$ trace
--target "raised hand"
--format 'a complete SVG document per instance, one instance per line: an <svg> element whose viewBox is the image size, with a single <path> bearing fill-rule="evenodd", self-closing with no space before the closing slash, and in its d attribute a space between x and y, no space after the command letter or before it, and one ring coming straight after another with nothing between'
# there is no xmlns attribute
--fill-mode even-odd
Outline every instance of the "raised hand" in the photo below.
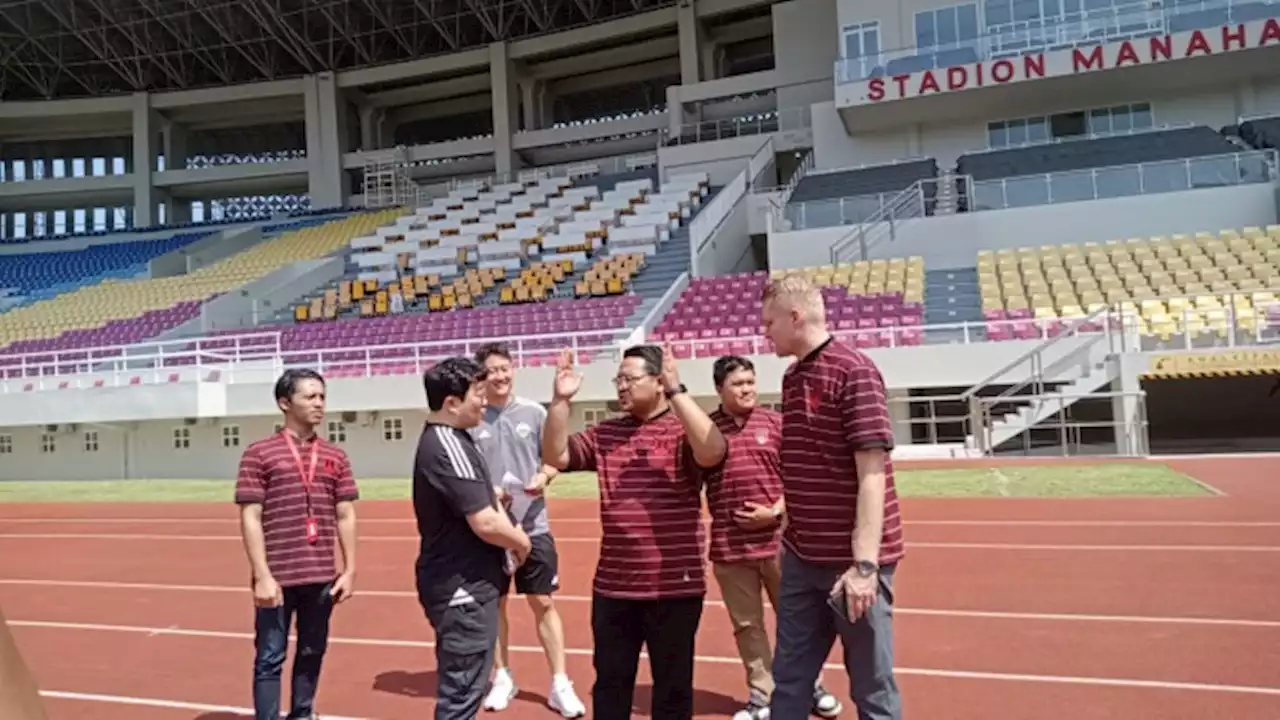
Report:
<svg viewBox="0 0 1280 720"><path fill-rule="evenodd" d="M665 342L663 346L662 369L662 380L666 388L673 391L681 385L677 360L670 344Z"/></svg>
<svg viewBox="0 0 1280 720"><path fill-rule="evenodd" d="M574 358L574 351L570 349L563 349L557 361L553 392L554 398L564 400L571 399L580 389L582 381L582 375L576 370Z"/></svg>

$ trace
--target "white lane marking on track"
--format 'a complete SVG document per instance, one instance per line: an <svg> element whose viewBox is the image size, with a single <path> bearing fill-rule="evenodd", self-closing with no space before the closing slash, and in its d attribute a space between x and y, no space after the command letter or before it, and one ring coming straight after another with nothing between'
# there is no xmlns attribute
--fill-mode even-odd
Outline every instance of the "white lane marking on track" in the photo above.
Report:
<svg viewBox="0 0 1280 720"><path fill-rule="evenodd" d="M204 713L219 713L250 717L254 717L254 710L249 708L149 698L51 690L41 690L41 696L54 699L109 704L115 704L180 710ZM334 715L326 713L323 717L327 720L369 720L369 718L359 718Z"/></svg>
<svg viewBox="0 0 1280 720"><path fill-rule="evenodd" d="M1104 614L1046 613L895 607L895 613L903 615L1009 620L1194 625L1258 628L1280 628L1280 620L1267 620L1181 616L1151 616ZM243 594L248 592L246 587L226 585L194 585L91 581L26 579L0 579L0 586L57 587L92 589ZM357 592L360 597L395 598L417 600L417 592L407 591L362 589ZM556 594L556 601L589 603L592 597L564 594ZM723 601L708 598L704 605L723 608Z"/></svg>
<svg viewBox="0 0 1280 720"><path fill-rule="evenodd" d="M955 519L951 520L909 520L905 522L906 527L921 526L1013 527L1072 527L1087 528L1110 527L1126 528L1153 527L1186 528L1190 527L1211 528L1280 528L1280 521L1157 520L1061 520ZM236 526L238 522L233 518L37 518L30 517L7 518L0 516L0 522L7 525L30 524L89 524L173 525L208 524ZM360 518L360 525L413 525L416 521L412 518ZM594 518L554 518L551 525L574 524L600 525L599 520Z"/></svg>
<svg viewBox="0 0 1280 720"><path fill-rule="evenodd" d="M1073 551L1172 552L1250 552L1257 553L1280 552L1280 546L1160 544L1132 545L1128 544L1045 544L999 543L921 542L907 542L906 549L968 549L1022 551ZM57 540L175 541L242 541L240 535L196 535L108 533L0 533L0 539ZM360 542L419 542L419 536L361 536ZM585 538L557 536L556 543L585 543L598 544L602 541L597 537Z"/></svg>
<svg viewBox="0 0 1280 720"><path fill-rule="evenodd" d="M1280 696L1280 687L1215 684L1119 678L1043 675L897 667L894 671L901 675L912 675L941 678L1088 685ZM19 620L9 619L9 625L20 628L149 634L158 629L132 626ZM330 645L432 649L435 643L424 641L338 637L329 637ZM252 640L253 633L185 629L172 631L162 630L157 635L169 637ZM711 664L742 665L739 657L697 655L695 661ZM525 646L513 645L510 650L517 653L543 655L545 651L539 646ZM566 648L566 654L591 657L592 649ZM836 663L824 663L824 670L844 671L844 665Z"/></svg>

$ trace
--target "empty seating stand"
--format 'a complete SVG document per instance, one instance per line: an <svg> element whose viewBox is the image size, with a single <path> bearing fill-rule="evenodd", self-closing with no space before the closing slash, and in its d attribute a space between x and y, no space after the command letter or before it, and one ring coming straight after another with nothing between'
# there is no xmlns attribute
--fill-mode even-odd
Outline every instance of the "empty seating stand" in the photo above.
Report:
<svg viewBox="0 0 1280 720"><path fill-rule="evenodd" d="M1272 290L1280 281L1280 225L1191 235L980 252L978 258L978 273L989 340L1031 339L1062 331L1061 318L1080 318L1109 306L1118 306L1136 318L1141 333L1167 342L1174 334L1189 333L1192 341L1226 339L1234 326L1241 331L1253 334L1265 320L1267 308L1277 303Z"/></svg>
<svg viewBox="0 0 1280 720"><path fill-rule="evenodd" d="M1240 124L1238 129L1239 137L1251 146L1260 149L1271 149L1280 150L1280 116L1276 117L1253 119Z"/></svg>
<svg viewBox="0 0 1280 720"><path fill-rule="evenodd" d="M881 206L918 181L938 178L938 165L935 159L927 158L882 165L831 172L810 172L800 181L788 202L786 213L794 227L822 227L862 222L879 211ZM923 185L926 214L932 214L937 188L937 183L929 182Z"/></svg>
<svg viewBox="0 0 1280 720"><path fill-rule="evenodd" d="M1176 160L1194 157L1234 153L1240 150L1220 133L1206 126L1200 126L1091 139L1070 140L1042 145L986 151L961 155L956 164L959 175L969 175L976 181L1084 170L1113 166Z"/></svg>

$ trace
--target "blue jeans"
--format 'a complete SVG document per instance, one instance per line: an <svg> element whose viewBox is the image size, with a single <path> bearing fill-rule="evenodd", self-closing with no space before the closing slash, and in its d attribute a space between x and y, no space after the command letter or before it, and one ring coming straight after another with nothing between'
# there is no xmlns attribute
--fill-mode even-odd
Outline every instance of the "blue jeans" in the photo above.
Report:
<svg viewBox="0 0 1280 720"><path fill-rule="evenodd" d="M900 692L893 672L894 652L892 631L894 563L880 568L878 600L863 618L852 624L831 610L826 603L832 587L845 568L809 563L783 550L780 602L777 611L777 645L773 667L775 687L771 701L771 720L807 720L812 712L814 687L836 637L841 638L844 662L859 720L902 720Z"/></svg>
<svg viewBox="0 0 1280 720"><path fill-rule="evenodd" d="M292 720L311 717L314 712L314 704L323 658L326 648L333 604L330 594L331 582L282 588L283 603L275 608L257 608L255 612L255 653L253 689L256 720L279 720L281 703L281 675L287 652L290 626L295 614L297 619L297 646L292 671L292 695L291 710L287 717Z"/></svg>

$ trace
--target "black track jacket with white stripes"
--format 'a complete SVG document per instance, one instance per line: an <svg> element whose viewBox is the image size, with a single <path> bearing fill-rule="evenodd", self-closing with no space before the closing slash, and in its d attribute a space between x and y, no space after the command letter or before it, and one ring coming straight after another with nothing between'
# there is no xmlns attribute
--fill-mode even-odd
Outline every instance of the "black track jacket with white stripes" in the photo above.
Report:
<svg viewBox="0 0 1280 720"><path fill-rule="evenodd" d="M467 432L443 425L428 423L423 429L415 459L413 479L413 502L420 539L420 549L416 567L418 594L423 605L462 605L472 601L483 603L497 597L506 584L503 549L486 542L475 534L468 524L467 516L488 506L500 509L489 478L484 459Z"/></svg>

